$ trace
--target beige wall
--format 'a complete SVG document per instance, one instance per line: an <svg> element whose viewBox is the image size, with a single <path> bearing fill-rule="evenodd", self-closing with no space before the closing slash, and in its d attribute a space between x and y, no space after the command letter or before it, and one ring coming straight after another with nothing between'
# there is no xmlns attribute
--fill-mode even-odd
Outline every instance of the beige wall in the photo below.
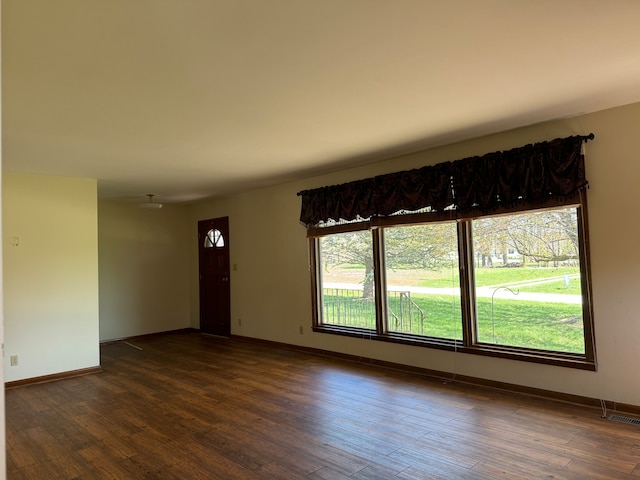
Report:
<svg viewBox="0 0 640 480"><path fill-rule="evenodd" d="M0 408L0 479L6 478L6 465L5 412L5 408ZM4 325L3 312L4 308L3 291L3 272L2 249L0 249L0 345L4 345ZM0 136L0 238L2 238L2 190L1 186L2 182L2 141ZM4 385L4 355L0 355L0 385ZM0 405L5 405L4 389L0 389ZM1 108L2 101L0 96L0 128L2 123ZM2 0L0 0L0 12L2 12ZM1 73L0 75L0 92L1 90ZM0 42L0 53L2 51Z"/></svg>
<svg viewBox="0 0 640 480"><path fill-rule="evenodd" d="M101 341L189 327L189 243L190 239L187 207L166 205L161 209L151 210L139 208L134 204L110 202L99 202L98 214L99 222L100 336Z"/></svg>
<svg viewBox="0 0 640 480"><path fill-rule="evenodd" d="M637 346L640 335L640 315L635 301L640 287L640 249L636 247L640 232L640 225L626 214L638 205L638 180L640 176L640 152L636 132L640 119L640 103L570 119L542 124L414 154L306 180L231 196L194 205L191 211L191 233L195 232L195 223L200 219L228 215L230 219L230 243L231 263L238 265L231 278L232 298L232 333L252 337L341 352L431 369L630 404L640 405L640 385L630 377L640 357ZM298 222L300 198L295 195L300 190L339 183L510 148L544 140L592 132L597 138L586 145L588 178L591 186L589 193L589 213L596 339L599 366L597 372L593 372L429 349L311 332L310 278L305 230ZM191 325L197 326L197 291L191 290ZM197 285L196 252L192 252L190 262L192 284Z"/></svg>
<svg viewBox="0 0 640 480"><path fill-rule="evenodd" d="M18 355L18 366L11 367L7 360L4 367L5 381L12 381L99 366L98 322L97 180L40 176L4 172L2 176L3 190L3 249L5 356Z"/></svg>

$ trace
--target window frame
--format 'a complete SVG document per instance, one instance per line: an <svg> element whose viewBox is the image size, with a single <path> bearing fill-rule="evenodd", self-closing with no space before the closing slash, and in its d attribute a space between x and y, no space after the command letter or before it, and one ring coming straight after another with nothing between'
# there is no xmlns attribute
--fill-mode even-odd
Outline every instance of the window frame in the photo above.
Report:
<svg viewBox="0 0 640 480"><path fill-rule="evenodd" d="M309 228L307 236L309 241L313 316L311 329L315 332L334 334L486 356L553 365L593 371L597 370L591 287L591 272L589 258L588 219L586 192L581 191L578 196L564 201L553 200L533 208L524 206L508 208L485 215L477 211L474 215L461 216L455 210L436 213L426 213L379 218L375 217L367 221ZM577 223L579 239L579 253L581 280L583 331L585 353L581 354L484 343L478 341L477 328L473 255L472 220L502 214L513 214L563 207L575 207L577 211ZM429 223L444 221L457 221L458 252L460 276L460 299L462 311L462 341L458 340L416 335L389 331L387 327L386 290L384 240L384 227ZM371 231L373 244L375 302L376 306L376 331L363 328L322 324L322 291L319 238L329 235L367 229Z"/></svg>

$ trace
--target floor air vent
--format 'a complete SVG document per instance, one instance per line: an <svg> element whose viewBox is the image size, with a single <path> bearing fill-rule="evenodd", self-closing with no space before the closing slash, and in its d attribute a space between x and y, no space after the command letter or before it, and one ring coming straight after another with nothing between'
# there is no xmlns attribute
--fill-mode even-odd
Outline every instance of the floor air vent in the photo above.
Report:
<svg viewBox="0 0 640 480"><path fill-rule="evenodd" d="M639 425L640 427L640 419L619 415L609 415L611 416L607 416L608 420L614 421L620 423L628 424L633 425Z"/></svg>

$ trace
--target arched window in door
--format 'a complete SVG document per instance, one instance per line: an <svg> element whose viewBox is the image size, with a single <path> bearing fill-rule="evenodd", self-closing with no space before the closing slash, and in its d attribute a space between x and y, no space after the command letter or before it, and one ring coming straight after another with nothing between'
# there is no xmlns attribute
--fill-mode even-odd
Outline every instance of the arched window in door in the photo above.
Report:
<svg viewBox="0 0 640 480"><path fill-rule="evenodd" d="M224 241L224 237L221 231L217 229L209 230L205 238L205 242L204 247L207 248L211 248L215 247L220 248L224 247L225 243Z"/></svg>

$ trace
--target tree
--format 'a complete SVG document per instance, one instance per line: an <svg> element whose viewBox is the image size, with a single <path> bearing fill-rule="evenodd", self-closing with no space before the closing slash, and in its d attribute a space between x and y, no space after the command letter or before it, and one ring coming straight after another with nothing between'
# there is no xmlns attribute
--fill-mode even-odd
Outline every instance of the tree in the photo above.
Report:
<svg viewBox="0 0 640 480"><path fill-rule="evenodd" d="M503 264L507 265L507 252L509 248L515 249L522 258L523 264L529 259L535 262L556 262L577 259L579 242L577 227L577 213L575 208L565 208L476 219L473 223L474 253L483 257L501 253L503 257Z"/></svg>
<svg viewBox="0 0 640 480"><path fill-rule="evenodd" d="M325 266L326 271L330 265L350 264L357 265L363 265L365 268L365 273L363 281L363 298L372 298L374 293L374 279L373 272L374 266L372 241L370 232L366 231L357 231L331 235L321 238L321 249L322 261Z"/></svg>
<svg viewBox="0 0 640 480"><path fill-rule="evenodd" d="M456 234L456 227L454 223L434 223L411 226L388 228L384 230L386 267L391 269L400 268L408 268L436 270L451 263L451 252L457 255Z"/></svg>
<svg viewBox="0 0 640 480"><path fill-rule="evenodd" d="M558 262L579 259L579 246L577 224L577 213L575 208L564 209L544 211L512 216L513 220L509 225L509 236L515 248L522 256L532 258L535 262Z"/></svg>
<svg viewBox="0 0 640 480"><path fill-rule="evenodd" d="M455 223L434 224L385 228L383 232L385 247L385 262L388 269L403 269L410 268L435 270L451 264L452 258L457 257L456 232ZM321 256L326 269L333 265L348 264L363 265L365 269L363 281L363 298L372 298L374 293L374 266L372 241L370 232L361 231L330 235L321 239Z"/></svg>
<svg viewBox="0 0 640 480"><path fill-rule="evenodd" d="M509 261L508 253L510 248L515 248L510 233L512 226L513 218L509 215L480 218L473 221L474 254L481 257L482 267L493 267L493 257L502 256L502 265L508 265Z"/></svg>

